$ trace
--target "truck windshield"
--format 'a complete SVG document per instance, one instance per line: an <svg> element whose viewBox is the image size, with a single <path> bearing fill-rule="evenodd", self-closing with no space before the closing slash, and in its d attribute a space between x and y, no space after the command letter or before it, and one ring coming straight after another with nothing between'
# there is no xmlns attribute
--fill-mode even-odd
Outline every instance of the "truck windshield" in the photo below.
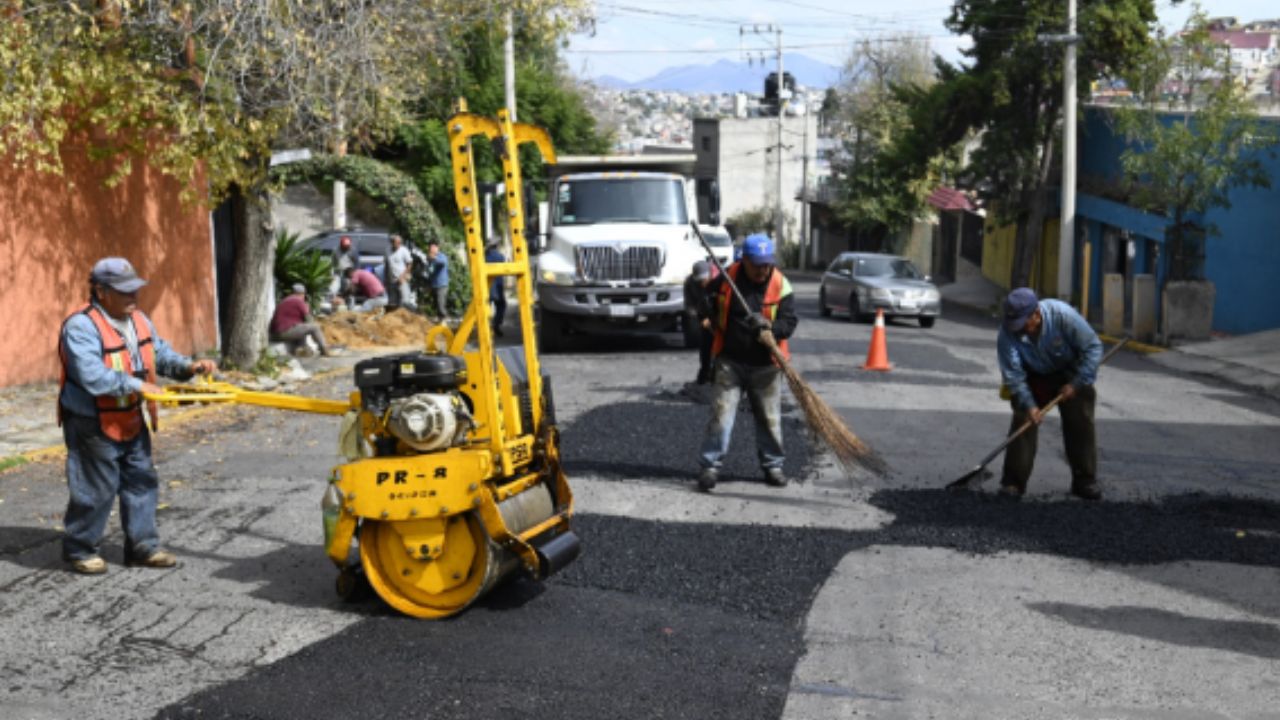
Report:
<svg viewBox="0 0 1280 720"><path fill-rule="evenodd" d="M588 179L563 180L558 184L553 223L557 225L585 225L601 223L687 224L687 218L682 184L679 180L662 178L592 178Z"/></svg>

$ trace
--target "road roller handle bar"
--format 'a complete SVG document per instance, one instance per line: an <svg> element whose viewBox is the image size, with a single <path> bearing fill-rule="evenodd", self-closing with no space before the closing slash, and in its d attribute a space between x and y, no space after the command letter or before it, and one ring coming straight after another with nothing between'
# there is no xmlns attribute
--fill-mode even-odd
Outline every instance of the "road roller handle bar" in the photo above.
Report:
<svg viewBox="0 0 1280 720"><path fill-rule="evenodd" d="M167 385L162 393L144 393L145 400L153 400L165 406L196 404L230 403L260 406L320 414L341 415L351 410L359 408L359 394L355 393L346 401L335 400L268 392L246 390L230 383L213 381Z"/></svg>

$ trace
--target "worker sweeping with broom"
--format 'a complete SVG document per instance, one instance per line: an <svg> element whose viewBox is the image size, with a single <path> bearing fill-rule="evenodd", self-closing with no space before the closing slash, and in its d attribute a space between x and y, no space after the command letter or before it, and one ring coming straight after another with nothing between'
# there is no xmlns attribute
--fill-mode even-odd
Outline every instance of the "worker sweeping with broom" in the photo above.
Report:
<svg viewBox="0 0 1280 720"><path fill-rule="evenodd" d="M742 259L731 265L707 286L707 296L711 301L713 380L712 413L701 448L700 461L702 468L697 487L706 492L716 487L722 459L728 450L740 396L745 389L754 416L757 453L766 484L781 487L788 483L783 471L784 455L781 418L782 371L770 347L775 346L784 358L790 358L786 340L795 332L797 322L791 285L775 264L775 244L767 235L753 234L744 240ZM746 305L734 298L735 285Z"/></svg>

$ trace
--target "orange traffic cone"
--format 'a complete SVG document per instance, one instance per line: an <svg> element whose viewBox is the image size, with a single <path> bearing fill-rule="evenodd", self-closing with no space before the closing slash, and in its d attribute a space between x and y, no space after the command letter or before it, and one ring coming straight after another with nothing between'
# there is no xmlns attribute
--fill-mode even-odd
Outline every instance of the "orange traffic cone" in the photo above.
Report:
<svg viewBox="0 0 1280 720"><path fill-rule="evenodd" d="M883 310L877 310L877 314L873 329L871 341L865 363L861 368L865 370L889 371L892 367L888 359Z"/></svg>

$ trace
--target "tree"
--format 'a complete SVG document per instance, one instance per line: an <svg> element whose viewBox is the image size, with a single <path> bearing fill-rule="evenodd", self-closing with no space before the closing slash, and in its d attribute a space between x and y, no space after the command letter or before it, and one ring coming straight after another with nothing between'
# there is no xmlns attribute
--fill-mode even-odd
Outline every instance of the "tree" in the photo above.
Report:
<svg viewBox="0 0 1280 720"><path fill-rule="evenodd" d="M899 88L903 86L926 88L934 81L928 41L921 38L891 37L876 39L865 39L857 43L844 65L837 97L831 109L844 141L845 158L836 164L840 197L834 208L838 218L860 235L870 235L881 242L889 232L908 224L918 216L937 175L932 172L923 177L904 176L892 159L893 145L907 130L911 121Z"/></svg>
<svg viewBox="0 0 1280 720"><path fill-rule="evenodd" d="M1167 215L1171 222L1167 233L1169 280L1202 280L1205 236L1218 234L1218 228L1204 219L1211 208L1230 208L1229 190L1243 186L1269 188L1271 180L1261 157L1263 153L1275 156L1276 130L1258 120L1255 110L1233 74L1230 55L1209 34L1208 19L1197 5L1183 34L1157 44L1129 77L1129 84L1141 100L1141 107L1117 110L1116 123L1131 144L1120 156L1126 180L1134 186L1134 203Z"/></svg>
<svg viewBox="0 0 1280 720"><path fill-rule="evenodd" d="M502 30L496 25L478 25L465 35L465 40L454 48L457 69L434 100L429 99L423 109L424 120L399 128L396 142L383 152L412 175L450 234L460 243L464 229L454 199L448 134L443 119L448 117L453 98L466 98L469 111L490 117L505 106ZM612 137L600 131L583 95L557 55L555 40L521 27L516 34L516 91L518 120L547 128L558 154L606 154L612 145ZM501 179L501 164L489 149L479 144L475 148L476 175L479 182L495 182ZM541 156L531 148L523 148L522 153L522 176L527 184L543 177Z"/></svg>
<svg viewBox="0 0 1280 720"><path fill-rule="evenodd" d="M431 97L451 71L449 50L467 28L491 20L510 5L532 29L556 35L585 18L584 0L514 0L509 3L446 4L441 0L277 0L273 2L203 0L180 4L134 0L75 0L57 3L3 0L8 17L0 25L0 69L6 82L0 108L0 150L19 162L57 173L62 140L77 130L92 141L94 154L117 162L117 178L127 174L131 160L139 157L201 189L198 178L208 179L212 200L231 197L239 230L225 355L242 367L255 361L266 339L266 304L274 248L267 203L271 150L299 146L329 149L347 140L369 147L407 121L420 98Z"/></svg>
<svg viewBox="0 0 1280 720"><path fill-rule="evenodd" d="M979 133L980 145L970 158L966 174L985 200L994 202L997 219L1017 225L1011 284L1026 285L1040 243L1060 134L1062 90L1062 46L1041 42L1040 35L1065 31L1067 3L1057 0L957 0L946 23L952 32L973 37L973 46L963 52L968 61L957 66L938 60L939 82L926 90L910 90L912 129L895 150L898 163L910 177L925 177L932 158L972 133ZM1148 44L1156 18L1153 0L1080 0L1078 14L1080 42L1077 92L1085 92L1098 77L1125 73Z"/></svg>

